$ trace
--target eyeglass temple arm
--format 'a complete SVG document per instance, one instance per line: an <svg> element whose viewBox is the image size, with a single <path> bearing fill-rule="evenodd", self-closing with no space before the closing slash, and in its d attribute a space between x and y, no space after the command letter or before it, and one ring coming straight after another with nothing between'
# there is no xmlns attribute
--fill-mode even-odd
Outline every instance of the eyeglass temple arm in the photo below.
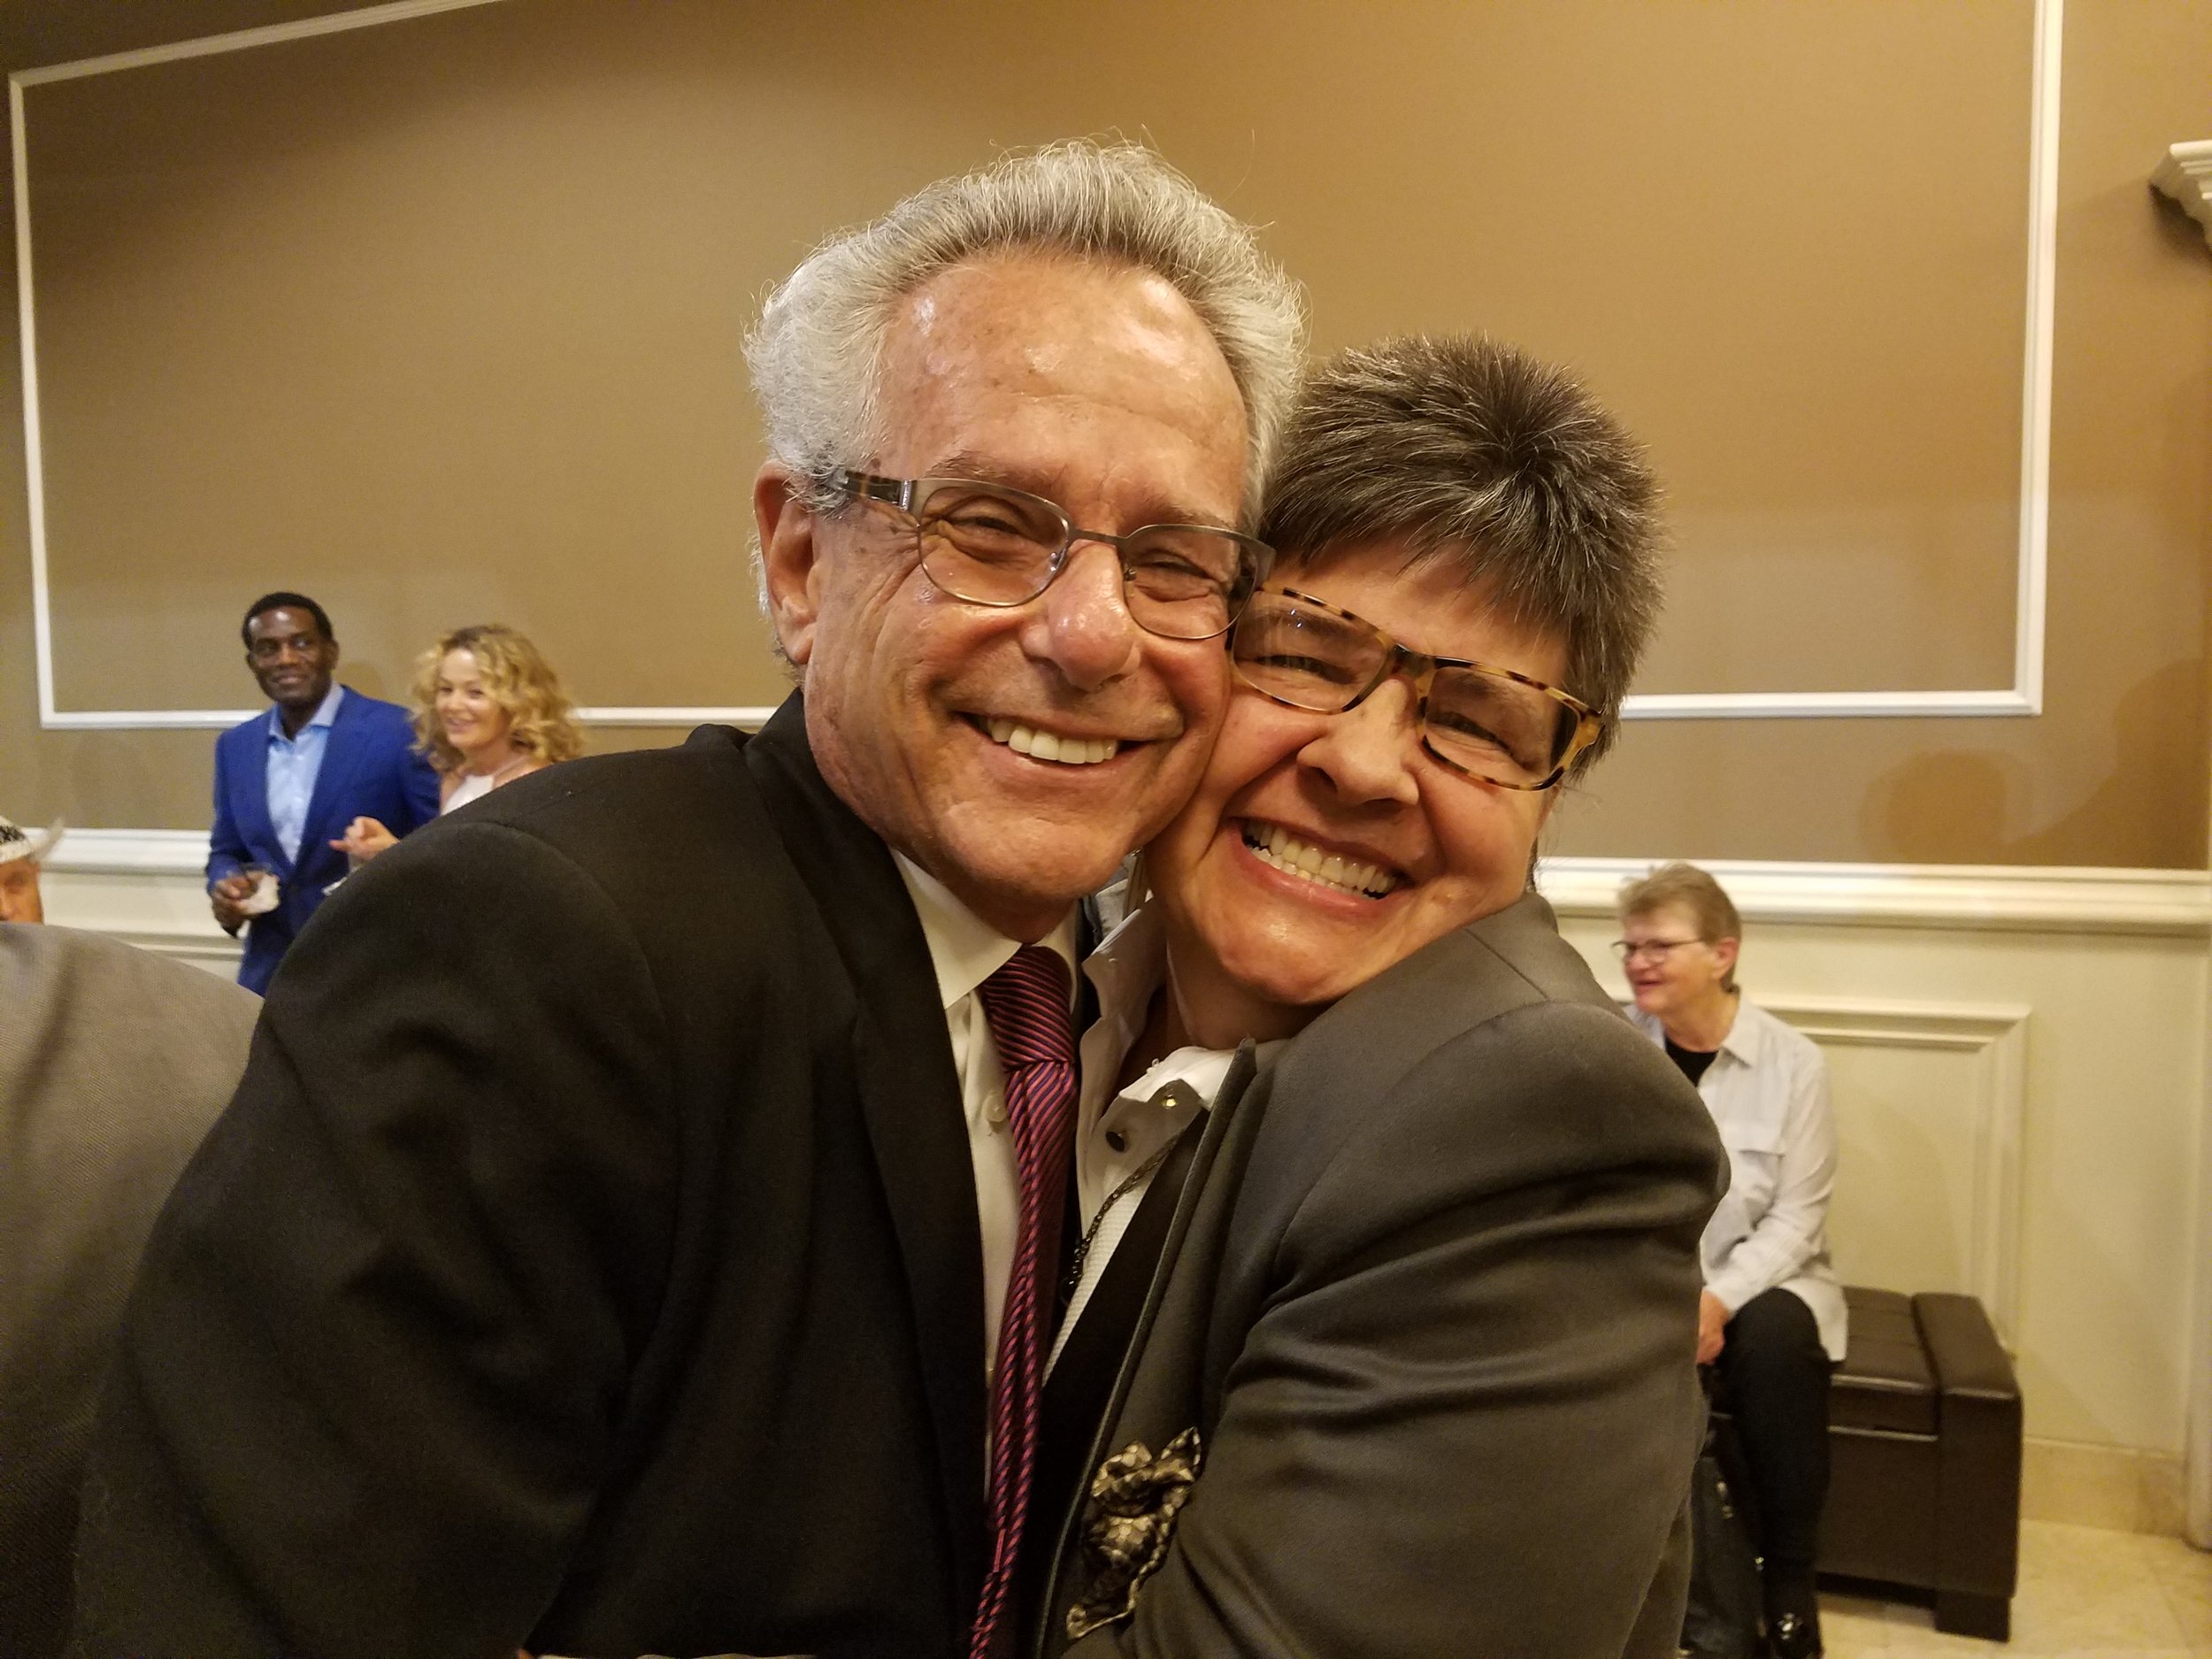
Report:
<svg viewBox="0 0 2212 1659"><path fill-rule="evenodd" d="M856 498L877 501L910 511L916 481L888 479L849 469L839 468L832 472L832 482L838 487L849 491Z"/></svg>

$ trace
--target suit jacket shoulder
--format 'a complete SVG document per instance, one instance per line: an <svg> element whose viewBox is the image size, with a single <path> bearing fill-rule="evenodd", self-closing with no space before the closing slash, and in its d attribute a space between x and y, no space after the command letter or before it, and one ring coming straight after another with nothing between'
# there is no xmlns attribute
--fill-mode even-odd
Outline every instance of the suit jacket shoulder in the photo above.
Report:
<svg viewBox="0 0 2212 1659"><path fill-rule="evenodd" d="M311 1651L337 1659L396 1652L949 1653L983 1575L983 1395L979 1234L959 1089L925 941L888 854L812 771L795 703L752 740L708 729L680 749L567 763L524 778L403 840L333 894L276 977L239 1097L184 1176L149 1247L91 1465L79 1635L100 1653Z"/></svg>
<svg viewBox="0 0 2212 1659"><path fill-rule="evenodd" d="M244 1065L259 999L202 971L92 934L59 927L0 925L0 1652L28 1659L59 1654L70 1614L72 1542L94 1402L134 1269L155 1216L177 1174L229 1096Z"/></svg>

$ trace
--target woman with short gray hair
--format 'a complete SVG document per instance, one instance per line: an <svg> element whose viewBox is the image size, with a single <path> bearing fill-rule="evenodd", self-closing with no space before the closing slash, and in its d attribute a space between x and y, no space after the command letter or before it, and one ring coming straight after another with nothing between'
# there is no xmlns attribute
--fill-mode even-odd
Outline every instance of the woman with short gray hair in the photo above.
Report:
<svg viewBox="0 0 2212 1659"><path fill-rule="evenodd" d="M1828 1482L1828 1400L1832 1364L1846 1356L1846 1302L1830 1266L1824 1224L1835 1179L1837 1149L1824 1060L1812 1041L1744 997L1735 980L1742 927L1734 903L1708 872L1676 862L1624 886L1618 901L1624 936L1617 943L1637 1006L1634 1019L1701 1091L1730 1156L1732 1187L1703 1235L1699 1363L1717 1368L1732 1412L1761 1518L1768 1640L1775 1659L1807 1659L1822 1652L1814 1574L1818 1525Z"/></svg>

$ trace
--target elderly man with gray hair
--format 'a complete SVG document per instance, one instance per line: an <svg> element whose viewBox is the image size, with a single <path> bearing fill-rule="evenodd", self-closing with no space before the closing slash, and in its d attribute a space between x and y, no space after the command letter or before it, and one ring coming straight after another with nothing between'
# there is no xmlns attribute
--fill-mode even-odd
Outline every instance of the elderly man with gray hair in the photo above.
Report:
<svg viewBox="0 0 2212 1659"><path fill-rule="evenodd" d="M1144 150L1066 144L920 191L873 226L831 240L770 297L748 349L772 443L754 492L764 604L800 687L757 736L707 727L680 749L584 761L517 783L379 858L330 899L274 984L245 1080L157 1226L125 1328L87 1489L78 1644L92 1654L753 1655L985 1655L1007 1652L1072 1143L1074 904L1182 806L1204 764L1230 690L1223 636L1268 563L1244 531L1300 357L1301 303L1244 228Z"/></svg>

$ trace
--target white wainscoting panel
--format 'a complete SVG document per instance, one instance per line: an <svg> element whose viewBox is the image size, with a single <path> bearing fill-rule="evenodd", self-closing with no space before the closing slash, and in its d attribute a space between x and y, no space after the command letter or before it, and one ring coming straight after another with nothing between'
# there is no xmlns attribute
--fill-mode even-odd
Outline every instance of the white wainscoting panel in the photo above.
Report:
<svg viewBox="0 0 2212 1659"><path fill-rule="evenodd" d="M203 832L71 829L49 857L41 884L48 922L101 932L143 949L171 956L227 978L234 977L242 947L214 924L205 891L204 874L209 840Z"/></svg>
<svg viewBox="0 0 2212 1659"><path fill-rule="evenodd" d="M2212 1005L2212 873L1713 863L1747 917L1742 975L1748 995L1811 1034L1830 1058L1843 1154L1831 1241L1846 1278L1905 1289L1961 1287L1984 1298L2016 1354L2032 1437L2170 1460L2183 1451L2208 1162L2206 1010ZM49 862L48 914L54 923L95 928L228 974L238 948L212 925L201 881L206 840L198 833L72 830ZM1610 951L1617 884L1652 859L1549 861L1540 880L1560 910L1563 930L1617 995L1626 991Z"/></svg>
<svg viewBox="0 0 2212 1659"><path fill-rule="evenodd" d="M2031 1437L2171 1459L2182 1452L2196 1336L2193 1302L2202 1264L2196 1240L2208 1183L2206 1010L2212 996L2212 873L2186 872L1736 864L1705 860L1746 915L1741 977L1749 995L1813 1035L1830 1060L1842 1154L1829 1236L1840 1271L1850 1282L1970 1290L1984 1299L2016 1355ZM1611 906L1621 879L1647 871L1655 859L1549 861L1539 877L1567 935L1617 996L1626 987L1609 946L1619 931Z"/></svg>
<svg viewBox="0 0 2212 1659"><path fill-rule="evenodd" d="M1831 1206L1831 1248L1844 1282L1901 1291L1953 1290L1978 1295L2008 1342L2017 1326L2020 1142L2024 1115L2028 1008L1798 998L1771 1000L1763 1004L1818 1043L1829 1063L1842 1168L1848 1171Z"/></svg>

